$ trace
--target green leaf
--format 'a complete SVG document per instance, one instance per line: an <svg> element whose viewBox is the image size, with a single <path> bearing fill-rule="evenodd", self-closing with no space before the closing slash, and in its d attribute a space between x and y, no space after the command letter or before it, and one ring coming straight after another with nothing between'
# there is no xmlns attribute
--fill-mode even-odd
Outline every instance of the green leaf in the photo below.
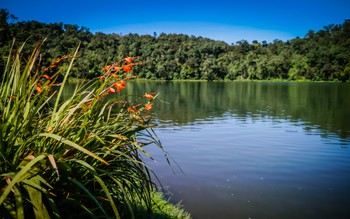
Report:
<svg viewBox="0 0 350 219"><path fill-rule="evenodd" d="M100 177L96 176L94 176L95 178L98 182L104 191L106 196L107 196L107 197L114 212L117 219L121 219L119 213L119 212L113 200L113 197L112 197L110 192L105 184Z"/></svg>
<svg viewBox="0 0 350 219"><path fill-rule="evenodd" d="M58 105L65 86L65 84L67 80L69 73L73 65L74 60L77 55L80 46L80 42L75 52L68 68L66 72L60 88L58 94L56 98L56 102L55 102L52 114L54 115L56 114ZM53 116L50 123L51 127L52 126L53 120Z"/></svg>
<svg viewBox="0 0 350 219"><path fill-rule="evenodd" d="M73 142L58 135L50 133L42 133L38 135L40 136L52 138L56 140L74 148L96 159L104 163L104 164L109 165L109 163L92 152Z"/></svg>
<svg viewBox="0 0 350 219"><path fill-rule="evenodd" d="M15 186L13 187L14 191L16 207L16 218L19 219L24 219L24 211L23 204L22 195L17 187L18 186Z"/></svg>
<svg viewBox="0 0 350 219"><path fill-rule="evenodd" d="M40 190L36 188L37 187L41 187L40 184L40 179L35 176L26 181L31 183L28 183L35 186L35 187L33 187L29 185L24 185L24 187L27 191L29 195L31 204L33 205L33 208L36 219L46 219L50 218L50 216L43 202L42 197L43 190Z"/></svg>
<svg viewBox="0 0 350 219"><path fill-rule="evenodd" d="M7 186L5 190L2 194L0 198L0 205L2 204L10 192L16 184L20 182L22 177L29 172L30 172L32 167L37 163L42 160L47 156L45 155L39 155L39 156L35 158L26 164L15 176L12 180L10 184Z"/></svg>
<svg viewBox="0 0 350 219"><path fill-rule="evenodd" d="M94 196L82 183L75 179L70 177L67 178L79 187L86 193L88 194L88 195L95 204L96 204L106 217L107 217L107 213L106 212L103 208L102 206L97 200Z"/></svg>

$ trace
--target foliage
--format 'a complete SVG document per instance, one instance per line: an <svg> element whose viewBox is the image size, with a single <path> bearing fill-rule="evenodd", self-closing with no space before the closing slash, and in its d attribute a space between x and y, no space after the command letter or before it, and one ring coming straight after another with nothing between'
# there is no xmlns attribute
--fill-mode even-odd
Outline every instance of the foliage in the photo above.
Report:
<svg viewBox="0 0 350 219"><path fill-rule="evenodd" d="M151 192L152 206L153 211L152 218L155 219L190 219L191 215L187 212L183 210L181 205L179 203L175 205L171 204L164 196L163 193L159 192L153 192L152 194ZM143 219L149 218L146 215L146 206L140 202L138 211L136 214L136 218Z"/></svg>
<svg viewBox="0 0 350 219"><path fill-rule="evenodd" d="M68 76L73 69L73 63L78 57L78 49L71 55L59 56L47 65L42 67L41 52L44 46L44 42L38 42L29 55L24 43L15 51L12 44L1 76L0 97L0 218L74 218L79 217L100 218L133 218L137 203L142 202L149 216L152 212L152 198L153 184L151 180L151 171L142 160L142 156L152 157L145 151L144 147L152 144L162 148L160 143L152 129L154 125L148 111L152 109L153 94L145 94L138 102L128 101L123 91L129 80L135 77L129 72L140 63L136 57L129 57L105 67L103 75L92 80L80 83L71 96L62 98L63 92ZM63 78L58 76L63 72Z"/></svg>
<svg viewBox="0 0 350 219"><path fill-rule="evenodd" d="M277 39L271 43L254 41L250 43L245 40L239 41L231 45L221 41L216 41L201 37L189 36L182 34L165 34L145 35L131 34L125 35L117 34L91 33L87 28L74 25L59 23L46 24L35 21L23 21L9 24L6 20L10 20L10 14L4 9L0 17L7 33L2 35L0 51L6 51L10 44L8 41L15 37L19 43L28 40L28 44L35 46L36 41L41 38L48 38L46 45L46 51L43 55L44 60L53 59L61 54L66 54L73 49L78 42L82 42L78 55L86 58L77 60L71 72L72 76L80 78L93 78L99 75L99 70L106 64L104 60L111 59L120 59L127 56L139 56L146 57L147 65L143 65L136 68L140 78L172 80L184 79L223 80L251 79L258 80L270 80L274 79L295 80L334 81L346 81L350 79L346 66L350 66L350 21L346 20L343 24L325 26L322 30L316 32L311 30L302 38L298 37L284 42Z"/></svg>

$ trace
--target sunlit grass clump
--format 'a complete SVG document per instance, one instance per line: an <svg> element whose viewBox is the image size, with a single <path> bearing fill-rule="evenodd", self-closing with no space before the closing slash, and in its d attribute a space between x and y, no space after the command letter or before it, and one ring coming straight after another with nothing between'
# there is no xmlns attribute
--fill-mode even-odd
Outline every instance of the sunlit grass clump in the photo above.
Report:
<svg viewBox="0 0 350 219"><path fill-rule="evenodd" d="M153 186L150 171L140 156L151 156L144 150L144 146L152 144L162 148L152 129L154 125L149 114L155 94L144 94L135 102L128 101L123 91L129 80L135 77L131 73L134 66L140 64L136 57L129 57L105 67L102 72L102 76L92 81L79 83L73 94L63 100L62 93L74 61L77 57L78 48L74 54L59 57L48 66L41 66L40 53L41 43L38 43L31 55L24 55L23 46L16 51L12 48L6 59L5 68L1 73L0 96L0 218L134 218L141 201L147 214L151 215ZM59 75L63 75L59 81Z"/></svg>

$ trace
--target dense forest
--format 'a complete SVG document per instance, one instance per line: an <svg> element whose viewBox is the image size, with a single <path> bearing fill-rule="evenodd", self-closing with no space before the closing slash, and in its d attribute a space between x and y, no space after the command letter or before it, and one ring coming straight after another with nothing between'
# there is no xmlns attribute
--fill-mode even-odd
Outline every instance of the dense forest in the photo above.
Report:
<svg viewBox="0 0 350 219"><path fill-rule="evenodd" d="M10 14L5 8L0 10L0 55L3 60L6 56L14 38L18 46L27 41L26 46L29 52L40 39L46 39L43 45L43 68L49 65L50 61L60 56L71 53L81 41L79 56L84 58L77 59L72 75L79 78L93 78L101 75L101 69L107 64L128 56L139 56L146 64L135 67L140 78L171 80L185 79L218 80L280 80L345 81L350 81L350 20L345 20L343 24L333 24L325 26L322 30L316 31L311 30L302 38L298 37L285 42L277 39L269 43L265 41L260 42L256 41L250 42L242 40L230 45L222 41L217 41L202 37L198 37L181 34L165 34L143 35L133 34L123 35L119 34L91 33L88 28L75 25L59 23L52 23L48 24L35 21L17 21L15 16ZM4 64L1 59L0 69Z"/></svg>

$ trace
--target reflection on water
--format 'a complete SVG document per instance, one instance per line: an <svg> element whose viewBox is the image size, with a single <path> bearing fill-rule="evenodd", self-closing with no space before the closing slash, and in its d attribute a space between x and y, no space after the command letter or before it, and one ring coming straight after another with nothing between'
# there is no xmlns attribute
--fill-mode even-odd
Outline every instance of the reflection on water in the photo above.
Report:
<svg viewBox="0 0 350 219"><path fill-rule="evenodd" d="M159 151L150 148L149 152L155 156L157 163L149 162L159 176L164 187L173 194L172 198L175 202L181 200L186 209L190 211L194 218L335 218L350 218L348 207L350 200L350 171L350 119L350 85L329 83L291 83L237 82L233 83L179 82L170 83L154 82L138 82L128 88L130 93L159 92L160 102L154 107L156 116L161 124L156 130L166 149L182 169L173 174Z"/></svg>
<svg viewBox="0 0 350 219"><path fill-rule="evenodd" d="M249 118L259 120L266 118L271 119L283 119L296 122L300 121L304 122L305 129L315 129L322 130L324 136L335 134L342 138L348 138L350 134L350 84L328 83L291 83L283 82L279 83L263 82L177 82L170 83L164 82L140 81L128 87L128 92L135 94L151 91L159 93L159 101L155 108L158 119L166 124L177 125L183 125L197 123L204 121L217 119L224 116L228 113L234 115L241 120Z"/></svg>
<svg viewBox="0 0 350 219"><path fill-rule="evenodd" d="M150 165L158 176L166 190L173 194L172 199L175 202L181 201L185 208L196 218L224 218L262 218L307 219L350 218L350 211L348 207L350 200L350 84L320 83L211 82L174 82L170 83L162 82L139 81L127 85L127 93L143 95L146 91L160 93L154 108L154 113L160 124L156 131L165 148L172 158L182 168L182 173L173 162L175 175L164 159L162 152L152 147L146 149L156 159L156 163L149 161Z"/></svg>

